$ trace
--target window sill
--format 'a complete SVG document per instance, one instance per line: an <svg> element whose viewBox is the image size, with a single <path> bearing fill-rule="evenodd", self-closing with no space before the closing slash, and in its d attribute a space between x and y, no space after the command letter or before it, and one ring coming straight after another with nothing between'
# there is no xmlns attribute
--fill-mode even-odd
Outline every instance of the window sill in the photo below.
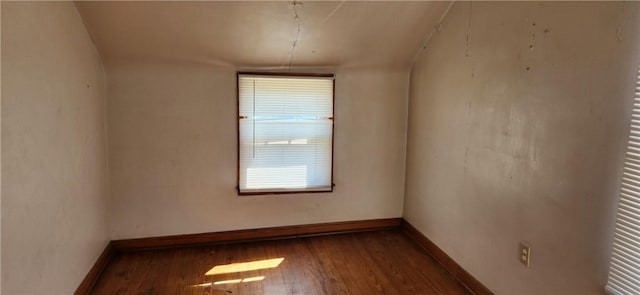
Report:
<svg viewBox="0 0 640 295"><path fill-rule="evenodd" d="M267 190L259 191L241 191L237 188L237 193L239 196L262 195L273 195L296 194L319 193L332 193L334 185L329 188L325 188L314 190L283 190L265 191Z"/></svg>

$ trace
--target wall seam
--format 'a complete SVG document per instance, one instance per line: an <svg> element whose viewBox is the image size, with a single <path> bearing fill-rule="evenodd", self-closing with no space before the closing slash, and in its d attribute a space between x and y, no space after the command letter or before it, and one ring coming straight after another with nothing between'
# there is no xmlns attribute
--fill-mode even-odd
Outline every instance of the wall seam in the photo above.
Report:
<svg viewBox="0 0 640 295"><path fill-rule="evenodd" d="M404 112L405 110L404 122L404 137L403 141L404 143L402 161L402 183L401 196L402 194L401 203L401 217L404 217L404 209L406 198L407 186L406 188L407 178L407 168L408 150L409 116L409 103L410 97L411 77L411 73L412 69L410 66L406 73L407 83L405 89L405 105Z"/></svg>
<svg viewBox="0 0 640 295"><path fill-rule="evenodd" d="M442 24L445 18L455 2L455 0L450 2L448 7L447 7L438 21L423 41L421 45L417 51L412 58L410 64L409 69L410 74L414 65L422 54L426 49L428 44L433 36L435 32L439 32Z"/></svg>
<svg viewBox="0 0 640 295"><path fill-rule="evenodd" d="M111 181L110 176L111 172L110 165L110 161L108 129L108 93L107 89L108 87L107 83L108 83L105 59L100 52L93 36L87 28L87 23L78 9L77 3L75 1L73 5L76 13L82 22L83 27L93 46L94 51L97 55L102 75L102 84L103 114L104 118L102 123L103 125L104 153L105 159L104 163L105 167L105 190L106 200L105 204L106 208L104 214L105 214L106 234L109 241L113 238L112 234L110 218L111 198Z"/></svg>
<svg viewBox="0 0 640 295"><path fill-rule="evenodd" d="M409 122L410 112L409 110L411 98L411 82L413 75L413 67L426 48L432 37L435 32L440 30L442 24L456 0L450 2L448 6L443 13L436 24L424 40L422 44L411 60L407 74L406 98L405 105L405 114L406 112L404 131L405 129L404 140L403 171L402 198L402 212L401 216L405 219L405 203L407 196L407 186L408 164L408 160L409 138L408 134L410 129Z"/></svg>

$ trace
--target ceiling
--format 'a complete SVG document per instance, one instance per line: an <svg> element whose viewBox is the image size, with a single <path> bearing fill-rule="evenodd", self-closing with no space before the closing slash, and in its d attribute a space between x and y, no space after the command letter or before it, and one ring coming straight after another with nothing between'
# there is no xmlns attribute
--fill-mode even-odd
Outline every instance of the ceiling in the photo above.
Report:
<svg viewBox="0 0 640 295"><path fill-rule="evenodd" d="M288 2L283 1L269 2L98 2L80 1L76 5L106 65L147 61L191 62L252 68L391 66L408 66L426 38L445 12L451 2L324 2L304 1Z"/></svg>

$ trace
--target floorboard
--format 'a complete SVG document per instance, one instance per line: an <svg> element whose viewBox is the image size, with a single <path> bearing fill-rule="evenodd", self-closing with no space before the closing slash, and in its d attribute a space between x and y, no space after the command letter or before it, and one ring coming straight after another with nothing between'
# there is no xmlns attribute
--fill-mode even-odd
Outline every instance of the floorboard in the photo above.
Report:
<svg viewBox="0 0 640 295"><path fill-rule="evenodd" d="M245 243L121 253L115 256L94 286L92 294L206 294L210 295L273 294L470 294L464 287L399 229L386 230ZM215 275L205 274L217 266ZM284 259L278 264L278 258Z"/></svg>

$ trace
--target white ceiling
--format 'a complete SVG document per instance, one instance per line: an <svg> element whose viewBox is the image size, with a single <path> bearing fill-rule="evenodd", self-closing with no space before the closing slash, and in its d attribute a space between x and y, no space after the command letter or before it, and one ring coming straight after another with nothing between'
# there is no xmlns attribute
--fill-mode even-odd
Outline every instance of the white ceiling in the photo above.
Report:
<svg viewBox="0 0 640 295"><path fill-rule="evenodd" d="M381 66L408 66L427 35L431 32L451 2L314 2L302 1L294 7L292 2L236 2L76 2L77 7L100 53L107 64L151 61L190 62L248 67L277 68L296 67ZM298 35L293 57L292 49ZM301 29L298 34L298 20Z"/></svg>

